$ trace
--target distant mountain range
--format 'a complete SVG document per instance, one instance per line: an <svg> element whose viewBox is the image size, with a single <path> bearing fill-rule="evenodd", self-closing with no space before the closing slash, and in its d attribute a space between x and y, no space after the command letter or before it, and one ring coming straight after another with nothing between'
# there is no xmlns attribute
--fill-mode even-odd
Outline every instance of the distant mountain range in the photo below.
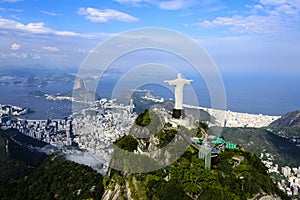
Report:
<svg viewBox="0 0 300 200"><path fill-rule="evenodd" d="M33 87L42 87L47 85L47 83L43 78L39 77L28 77L24 79L21 84L22 86Z"/></svg>
<svg viewBox="0 0 300 200"><path fill-rule="evenodd" d="M27 87L43 87L50 83L54 83L53 82L57 83L62 82L64 83L69 82L73 82L75 79L75 75L74 75L67 70L59 69L61 70L52 69L38 68L16 67L1 67L0 74L0 85L17 85ZM75 73L76 71L72 70L70 71Z"/></svg>

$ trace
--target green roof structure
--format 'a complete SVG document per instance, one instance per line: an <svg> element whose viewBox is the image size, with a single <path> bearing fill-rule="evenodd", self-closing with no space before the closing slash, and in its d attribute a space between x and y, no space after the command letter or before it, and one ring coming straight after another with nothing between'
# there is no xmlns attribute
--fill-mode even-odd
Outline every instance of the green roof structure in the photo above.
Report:
<svg viewBox="0 0 300 200"><path fill-rule="evenodd" d="M236 149L237 148L237 144L229 143L231 142L226 142L226 149Z"/></svg>
<svg viewBox="0 0 300 200"><path fill-rule="evenodd" d="M223 138L217 138L217 139L212 141L213 144L221 144L225 142Z"/></svg>

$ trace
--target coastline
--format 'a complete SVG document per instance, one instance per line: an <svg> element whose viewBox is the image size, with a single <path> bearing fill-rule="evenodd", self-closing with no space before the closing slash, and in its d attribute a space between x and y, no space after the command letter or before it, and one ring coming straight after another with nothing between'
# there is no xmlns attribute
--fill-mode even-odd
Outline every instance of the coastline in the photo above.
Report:
<svg viewBox="0 0 300 200"><path fill-rule="evenodd" d="M265 127L272 123L274 121L280 118L282 116L275 116L259 114L254 114L235 112L228 110L221 110L215 109L196 106L184 104L182 105L186 108L199 109L201 109L207 112L213 117L215 118L216 124L216 125L224 127L247 127L258 128Z"/></svg>

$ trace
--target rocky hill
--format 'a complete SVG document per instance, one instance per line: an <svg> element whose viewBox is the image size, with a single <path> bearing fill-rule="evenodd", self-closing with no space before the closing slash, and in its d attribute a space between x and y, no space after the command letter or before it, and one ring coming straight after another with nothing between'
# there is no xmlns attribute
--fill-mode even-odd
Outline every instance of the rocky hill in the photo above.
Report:
<svg viewBox="0 0 300 200"><path fill-rule="evenodd" d="M227 140L240 145L250 151L255 152L258 156L262 153L269 153L274 156L274 161L281 166L286 166L284 165L293 166L300 166L300 148L293 144L289 139L281 137L274 133L269 130L262 128L223 128L222 134L225 138Z"/></svg>
<svg viewBox="0 0 300 200"><path fill-rule="evenodd" d="M277 120L270 124L270 127L284 128L287 127L300 127L300 110L296 111L287 113Z"/></svg>
<svg viewBox="0 0 300 200"><path fill-rule="evenodd" d="M72 97L76 100L83 101L92 101L101 99L101 97L95 92L87 88L78 88L63 94L57 95L59 98L59 96L64 97Z"/></svg>
<svg viewBox="0 0 300 200"><path fill-rule="evenodd" d="M271 199L289 199L282 191L280 191L270 178L264 166L256 154L249 151L243 148L234 149L222 151L218 156L212 158L212 171L206 168L203 160L198 157L198 150L191 146L189 146L184 154L178 159L167 166L155 171L147 173L130 173L127 171L121 171L110 169L104 179L105 192L103 198L104 200L115 199L172 199L248 199L256 197L256 199L266 196ZM169 144L171 140L175 139L177 130L164 128L154 135L148 140L137 138L141 134L136 134L124 137L115 142L116 146L126 151L131 152L136 150L140 143L144 143L150 155L149 159L152 159L151 154L150 147L154 146L162 148ZM138 116L140 119L136 121L136 126L144 127L150 125L155 118L150 118L150 123L148 119L151 112L146 111ZM117 163L122 161L125 165L133 161L132 160L117 156L113 156L112 163ZM239 165L235 163L233 157L242 159ZM152 164L150 160L146 162L141 157L140 167L143 163ZM135 160L135 164L137 164L140 160Z"/></svg>
<svg viewBox="0 0 300 200"><path fill-rule="evenodd" d="M287 113L280 118L269 125L269 127L272 131L273 132L278 135L289 139L300 139L300 110L296 111Z"/></svg>
<svg viewBox="0 0 300 200"><path fill-rule="evenodd" d="M231 150L221 153L218 158L213 160L213 170L209 170L205 168L203 160L198 158L197 152L193 147L189 147L185 154L169 166L149 173L128 173L110 169L103 182L105 187L104 200L115 199L160 199L164 200L195 199L249 199L259 195L261 197L268 196L269 199L289 199L272 181L266 171L266 169L257 156L253 153L243 150L235 151ZM234 167L233 157L239 157L244 159L238 166Z"/></svg>

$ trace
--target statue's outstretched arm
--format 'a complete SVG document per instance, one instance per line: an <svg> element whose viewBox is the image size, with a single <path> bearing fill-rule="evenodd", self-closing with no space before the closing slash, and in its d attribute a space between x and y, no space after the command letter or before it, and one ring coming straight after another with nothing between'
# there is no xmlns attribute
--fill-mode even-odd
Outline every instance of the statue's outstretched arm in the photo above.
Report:
<svg viewBox="0 0 300 200"><path fill-rule="evenodd" d="M194 81L192 80L187 80L187 84L189 84Z"/></svg>
<svg viewBox="0 0 300 200"><path fill-rule="evenodd" d="M170 85L174 85L174 80L164 80L164 82L170 84Z"/></svg>

